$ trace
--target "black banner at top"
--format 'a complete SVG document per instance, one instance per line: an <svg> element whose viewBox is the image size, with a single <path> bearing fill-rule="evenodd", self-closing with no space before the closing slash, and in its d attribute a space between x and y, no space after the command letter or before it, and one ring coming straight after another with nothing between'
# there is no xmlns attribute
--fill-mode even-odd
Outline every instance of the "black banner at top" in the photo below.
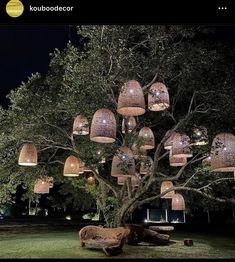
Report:
<svg viewBox="0 0 235 262"><path fill-rule="evenodd" d="M170 24L193 23L212 24L210 23L225 24L231 24L235 23L235 4L233 0L215 0L210 3L205 0L190 0L186 1L178 0L156 0L136 1L118 0L120 1L84 0L11 0L9 1L1 0L0 5L0 24L14 24L43 23L83 24L157 24L166 23Z"/></svg>

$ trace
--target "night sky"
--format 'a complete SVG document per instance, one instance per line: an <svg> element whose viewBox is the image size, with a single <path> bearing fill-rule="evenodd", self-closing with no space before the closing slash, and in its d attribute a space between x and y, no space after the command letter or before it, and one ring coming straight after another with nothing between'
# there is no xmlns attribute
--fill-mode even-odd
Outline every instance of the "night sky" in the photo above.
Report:
<svg viewBox="0 0 235 262"><path fill-rule="evenodd" d="M63 50L70 39L75 46L78 41L78 39L75 26L57 25L9 25L9 26L0 26L0 77L1 81L0 96L0 104L5 108L7 108L9 102L6 97L10 90L19 87L22 81L27 81L28 77L33 73L38 72L43 74L47 72L50 59L49 58L49 54L56 48ZM227 41L231 41L235 43L235 26L217 26L216 38Z"/></svg>
<svg viewBox="0 0 235 262"><path fill-rule="evenodd" d="M6 97L10 90L19 87L22 81L26 82L29 76L33 73L38 72L43 74L47 72L50 59L48 54L53 52L56 47L61 50L65 48L69 40L76 45L77 35L75 26L55 25L48 25L44 26L34 25L28 26L0 26L0 77L1 81L0 92L0 102L3 107L7 108L9 101Z"/></svg>

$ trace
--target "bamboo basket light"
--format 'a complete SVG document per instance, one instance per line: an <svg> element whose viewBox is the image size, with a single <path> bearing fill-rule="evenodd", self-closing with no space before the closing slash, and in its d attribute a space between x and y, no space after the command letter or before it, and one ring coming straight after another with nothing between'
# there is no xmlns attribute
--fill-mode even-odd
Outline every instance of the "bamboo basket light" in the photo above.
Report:
<svg viewBox="0 0 235 262"><path fill-rule="evenodd" d="M27 143L25 144L24 144L20 152L19 158L18 160L18 164L24 166L36 166L37 164L37 157L38 159L37 153L37 149L35 145L33 144Z"/></svg>
<svg viewBox="0 0 235 262"><path fill-rule="evenodd" d="M198 146L200 146L208 144L208 136L207 129L205 127L201 126L200 127L196 127L192 129L192 135L191 140L192 138L192 144Z"/></svg>
<svg viewBox="0 0 235 262"><path fill-rule="evenodd" d="M172 131L171 134L165 142L164 145L164 149L169 150L173 149L172 148L173 142L174 137L176 133L175 131ZM168 130L166 134L167 136L169 135L171 130Z"/></svg>
<svg viewBox="0 0 235 262"><path fill-rule="evenodd" d="M140 181L139 176L138 178L136 174L135 176L131 177L131 183L132 187L138 187L140 185Z"/></svg>
<svg viewBox="0 0 235 262"><path fill-rule="evenodd" d="M136 143L133 143L132 147L131 148L134 158L135 159L146 159L147 155L147 151L145 149L138 147Z"/></svg>
<svg viewBox="0 0 235 262"><path fill-rule="evenodd" d="M80 170L80 162L78 158L72 155L68 157L65 162L64 167L64 176L71 177L75 177L79 176Z"/></svg>
<svg viewBox="0 0 235 262"><path fill-rule="evenodd" d="M139 132L139 137L142 138L143 142L143 145L142 143L141 148L145 149L146 150L153 149L155 146L155 140L154 135L152 131L149 127L143 127Z"/></svg>
<svg viewBox="0 0 235 262"><path fill-rule="evenodd" d="M97 110L94 115L92 120L91 127L90 140L95 142L102 143L111 143L115 142L116 136L116 120L114 115L110 110L103 108L98 110Z"/></svg>
<svg viewBox="0 0 235 262"><path fill-rule="evenodd" d="M87 179L87 183L90 185L94 185L95 183L95 178L93 176L89 176Z"/></svg>
<svg viewBox="0 0 235 262"><path fill-rule="evenodd" d="M79 160L79 174L83 174L84 172L85 164L80 158L76 158Z"/></svg>
<svg viewBox="0 0 235 262"><path fill-rule="evenodd" d="M74 118L73 129L73 134L78 135L88 135L89 133L89 125L88 121L86 117L82 115L77 115L75 119Z"/></svg>
<svg viewBox="0 0 235 262"><path fill-rule="evenodd" d="M117 179L118 186L119 185L124 185L125 181L126 181L126 177L122 176L118 176Z"/></svg>
<svg viewBox="0 0 235 262"><path fill-rule="evenodd" d="M34 189L34 193L43 194L48 194L49 192L50 184L48 180L49 179L37 179L35 182Z"/></svg>
<svg viewBox="0 0 235 262"><path fill-rule="evenodd" d="M140 182L140 179L135 175L131 177L131 183L132 187L136 187L139 186ZM122 176L118 176L117 179L118 186L119 185L124 185L125 181L126 181L127 177Z"/></svg>
<svg viewBox="0 0 235 262"><path fill-rule="evenodd" d="M176 192L172 198L172 203L171 201L172 206L172 210L178 211L182 211L185 210L185 203L184 198L181 194L177 193Z"/></svg>
<svg viewBox="0 0 235 262"><path fill-rule="evenodd" d="M174 186L172 182L170 181L164 181L161 183L161 187L160 192L161 194L167 190L173 187ZM175 191L173 190L169 192L162 196L161 198L168 199L173 197L175 193Z"/></svg>
<svg viewBox="0 0 235 262"><path fill-rule="evenodd" d="M119 176L132 177L134 174L135 176L135 163L134 158L132 152L129 148L125 146L121 146L115 156L113 157L111 171L111 176L117 177Z"/></svg>
<svg viewBox="0 0 235 262"><path fill-rule="evenodd" d="M132 131L136 126L136 121L135 117L131 116L129 117L127 117L123 118L122 123L122 133L126 134L125 133L125 121L127 126L127 131L128 133L132 132Z"/></svg>
<svg viewBox="0 0 235 262"><path fill-rule="evenodd" d="M148 108L152 111L161 111L165 110L170 107L169 95L168 91L166 87L163 83L158 82L153 84L152 85L149 90L148 97Z"/></svg>
<svg viewBox="0 0 235 262"><path fill-rule="evenodd" d="M148 155L146 161L141 161L140 168L140 174L147 175L149 175L153 168L153 159L149 156Z"/></svg>
<svg viewBox="0 0 235 262"><path fill-rule="evenodd" d="M183 166L187 164L187 158L185 157L178 157L172 156L172 150L170 150L169 156L169 160L170 166L179 167L179 166Z"/></svg>
<svg viewBox="0 0 235 262"><path fill-rule="evenodd" d="M127 116L134 116L143 115L145 112L145 103L144 94L141 86L138 81L134 80L131 80L126 82L122 88L118 98L118 101L117 112L122 115Z"/></svg>
<svg viewBox="0 0 235 262"><path fill-rule="evenodd" d="M189 137L185 134L176 133L174 136L173 140L172 151L172 156L177 157L184 157L188 158L193 156L190 147L190 141Z"/></svg>
<svg viewBox="0 0 235 262"><path fill-rule="evenodd" d="M212 143L211 154L211 167L212 171L217 172L234 172L235 168L235 137L233 134L229 133L219 133L214 139Z"/></svg>

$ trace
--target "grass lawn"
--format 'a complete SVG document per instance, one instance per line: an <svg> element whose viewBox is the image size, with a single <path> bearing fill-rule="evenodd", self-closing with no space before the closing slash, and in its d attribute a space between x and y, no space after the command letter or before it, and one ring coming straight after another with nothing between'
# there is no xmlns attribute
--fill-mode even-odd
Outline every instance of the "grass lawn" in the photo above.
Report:
<svg viewBox="0 0 235 262"><path fill-rule="evenodd" d="M76 230L60 231L42 229L39 231L23 229L19 230L13 231L0 231L0 259L7 258L108 258L101 251L94 249L85 247L85 248L80 247L79 242L78 234ZM153 258L157 259L168 258L235 258L235 236L210 235L191 233L175 232L171 234L171 239L173 243L168 246L133 246L125 245L123 249L123 253L112 258ZM192 238L194 242L194 246L188 247L183 244L183 238Z"/></svg>

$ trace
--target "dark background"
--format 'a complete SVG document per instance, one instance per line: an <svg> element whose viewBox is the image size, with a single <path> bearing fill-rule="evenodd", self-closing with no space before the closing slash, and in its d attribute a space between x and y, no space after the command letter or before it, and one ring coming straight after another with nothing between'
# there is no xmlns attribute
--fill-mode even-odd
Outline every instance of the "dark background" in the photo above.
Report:
<svg viewBox="0 0 235 262"><path fill-rule="evenodd" d="M33 73L37 72L44 74L47 72L50 59L49 53L52 53L56 47L61 50L65 48L69 40L75 45L77 45L79 41L75 25L55 25L49 24L47 25L4 25L0 26L0 77L1 81L0 92L0 103L4 108L8 108L9 101L6 97L10 90L19 87L22 81L27 82L28 77ZM209 25L217 28L216 29L215 40L227 41L235 43L235 25Z"/></svg>

